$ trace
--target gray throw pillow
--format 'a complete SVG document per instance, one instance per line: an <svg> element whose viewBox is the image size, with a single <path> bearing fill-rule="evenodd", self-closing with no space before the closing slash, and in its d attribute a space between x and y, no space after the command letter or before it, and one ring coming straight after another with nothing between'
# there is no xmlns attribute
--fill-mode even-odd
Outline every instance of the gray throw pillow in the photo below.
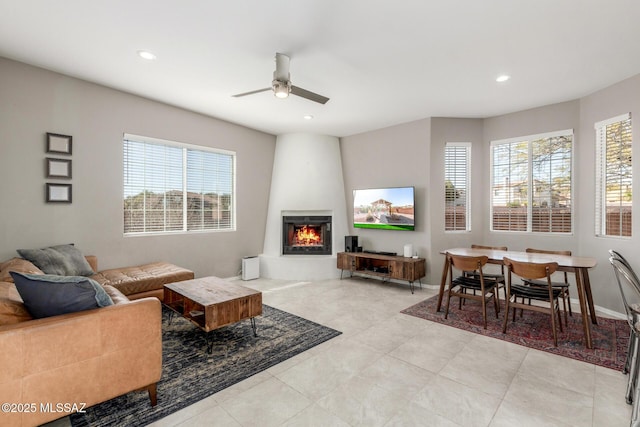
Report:
<svg viewBox="0 0 640 427"><path fill-rule="evenodd" d="M76 276L39 275L10 272L16 287L29 313L35 318L47 317L113 305L113 302L102 286L88 277Z"/></svg>
<svg viewBox="0 0 640 427"><path fill-rule="evenodd" d="M66 245L61 245L40 249L21 249L17 250L21 257L31 262L47 274L67 276L90 276L95 273L84 256L81 251L71 244Z"/></svg>

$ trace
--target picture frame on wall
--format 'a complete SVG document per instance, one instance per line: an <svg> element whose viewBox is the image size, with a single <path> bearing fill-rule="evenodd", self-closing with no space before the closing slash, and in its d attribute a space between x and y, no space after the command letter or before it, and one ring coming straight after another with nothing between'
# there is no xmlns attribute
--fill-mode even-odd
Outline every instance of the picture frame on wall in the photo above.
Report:
<svg viewBox="0 0 640 427"><path fill-rule="evenodd" d="M46 203L72 203L72 185L68 184L46 183Z"/></svg>
<svg viewBox="0 0 640 427"><path fill-rule="evenodd" d="M70 159L66 159L46 158L46 178L51 178L72 179L72 162Z"/></svg>
<svg viewBox="0 0 640 427"><path fill-rule="evenodd" d="M47 140L47 144L46 153L53 153L71 155L72 153L72 136L46 132Z"/></svg>

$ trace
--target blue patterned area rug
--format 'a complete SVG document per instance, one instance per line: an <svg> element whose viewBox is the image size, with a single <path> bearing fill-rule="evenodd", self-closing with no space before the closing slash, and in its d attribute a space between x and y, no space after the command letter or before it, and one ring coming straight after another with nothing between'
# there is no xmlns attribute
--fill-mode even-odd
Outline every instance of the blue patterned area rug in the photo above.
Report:
<svg viewBox="0 0 640 427"><path fill-rule="evenodd" d="M70 419L73 427L90 426L94 427L113 426L144 426L192 404L332 338L338 336L340 332L263 304L263 314L256 319L258 337L254 337L249 319L208 333L214 342L212 354L207 354L204 333L181 316L174 316L169 325L169 310L163 306L163 372L157 390L158 402L157 407L151 407L147 391L132 392L87 409L87 413L71 415Z"/></svg>
<svg viewBox="0 0 640 427"><path fill-rule="evenodd" d="M437 295L401 311L402 313L483 335L551 353L621 371L625 363L630 329L626 321L598 317L598 325L591 325L593 349L586 349L581 314L575 312L568 319L568 328L564 323L564 315L561 311L563 326L563 332L558 331L558 346L554 347L549 315L525 310L521 318L519 309L514 323L511 310L506 334L502 333L504 317L504 301L501 301L501 310L497 319L492 304L487 309L487 329L483 329L483 319L480 301L467 300L460 311L457 296L451 302L448 319L443 318L446 304L445 295L441 311L436 313Z"/></svg>

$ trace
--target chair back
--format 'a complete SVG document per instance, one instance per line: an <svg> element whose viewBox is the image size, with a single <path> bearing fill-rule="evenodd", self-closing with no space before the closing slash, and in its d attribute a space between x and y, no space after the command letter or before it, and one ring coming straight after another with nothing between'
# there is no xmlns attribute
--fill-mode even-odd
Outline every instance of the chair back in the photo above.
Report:
<svg viewBox="0 0 640 427"><path fill-rule="evenodd" d="M525 252L530 253L552 254L561 255L566 255L571 256L572 252L569 250L546 250L542 249L526 248Z"/></svg>
<svg viewBox="0 0 640 427"><path fill-rule="evenodd" d="M550 285L550 276L558 269L558 265L556 262L546 263L519 262L505 257L503 260L505 265L508 269L510 274L512 273L524 279L538 279L547 278Z"/></svg>
<svg viewBox="0 0 640 427"><path fill-rule="evenodd" d="M506 246L489 246L472 244L471 247L473 249L481 249L494 250L498 250L507 251L508 250Z"/></svg>
<svg viewBox="0 0 640 427"><path fill-rule="evenodd" d="M619 260L622 264L624 264L628 271L632 275L636 282L640 283L640 280L628 261L627 260L627 259L618 252L610 248L609 252L610 256L615 259Z"/></svg>
<svg viewBox="0 0 640 427"><path fill-rule="evenodd" d="M616 281L618 285L629 324L633 329L634 328L635 320L640 314L640 283L632 269L624 262L616 257L612 256L609 260L613 268Z"/></svg>
<svg viewBox="0 0 640 427"><path fill-rule="evenodd" d="M453 255L447 252L447 256L450 262L450 265L455 268L464 272L475 271L477 270L481 272L482 268L488 261L488 256L465 256Z"/></svg>

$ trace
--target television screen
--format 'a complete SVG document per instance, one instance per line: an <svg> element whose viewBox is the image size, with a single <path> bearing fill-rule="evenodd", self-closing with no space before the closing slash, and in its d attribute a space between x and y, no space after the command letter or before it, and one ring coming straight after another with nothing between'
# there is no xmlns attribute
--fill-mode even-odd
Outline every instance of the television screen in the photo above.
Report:
<svg viewBox="0 0 640 427"><path fill-rule="evenodd" d="M414 187L394 187L392 188L364 189L353 191L354 205L353 204L354 219L353 224L354 228L361 228L395 230L415 230L414 215Z"/></svg>

